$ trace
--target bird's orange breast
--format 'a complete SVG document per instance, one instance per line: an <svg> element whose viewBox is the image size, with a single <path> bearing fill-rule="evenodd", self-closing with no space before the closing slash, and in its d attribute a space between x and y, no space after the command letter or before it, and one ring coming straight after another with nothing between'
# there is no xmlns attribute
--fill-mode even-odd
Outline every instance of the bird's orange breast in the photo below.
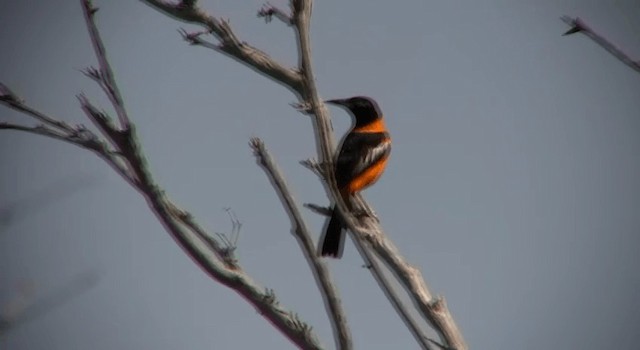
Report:
<svg viewBox="0 0 640 350"><path fill-rule="evenodd" d="M349 194L353 194L359 192L373 184L378 180L383 173L387 163L389 157L384 157L379 160L353 179L349 183L346 190Z"/></svg>

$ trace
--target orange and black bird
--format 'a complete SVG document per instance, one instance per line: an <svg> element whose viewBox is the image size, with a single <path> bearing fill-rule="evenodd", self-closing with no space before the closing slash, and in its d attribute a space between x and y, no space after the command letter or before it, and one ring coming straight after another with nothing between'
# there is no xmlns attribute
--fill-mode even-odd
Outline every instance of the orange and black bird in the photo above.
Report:
<svg viewBox="0 0 640 350"><path fill-rule="evenodd" d="M384 171L391 149L391 139L383 120L383 115L378 105L372 98L359 96L349 98L328 100L324 102L343 107L349 111L353 118L353 125L342 141L340 149L335 160L335 178L342 197L346 204L350 207L350 196L359 192L376 182ZM323 237L319 250L320 255L337 258L341 257L345 241L344 227L338 212L334 205L332 214Z"/></svg>

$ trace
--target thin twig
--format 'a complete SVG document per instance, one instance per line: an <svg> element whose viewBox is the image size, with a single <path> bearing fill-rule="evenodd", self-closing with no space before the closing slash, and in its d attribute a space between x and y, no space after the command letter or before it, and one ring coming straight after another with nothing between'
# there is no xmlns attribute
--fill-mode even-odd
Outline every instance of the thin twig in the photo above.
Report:
<svg viewBox="0 0 640 350"><path fill-rule="evenodd" d="M602 47L611 54L626 65L638 72L640 72L640 60L634 60L620 48L586 24L583 20L578 17L573 18L565 15L561 17L561 20L572 27L562 35L565 36L577 33L582 33L594 41L594 42Z"/></svg>
<svg viewBox="0 0 640 350"><path fill-rule="evenodd" d="M72 132L74 128L64 122L48 116L28 106L23 99L18 96L6 85L0 82L0 103L10 108L27 114L39 121L45 124L66 132Z"/></svg>
<svg viewBox="0 0 640 350"><path fill-rule="evenodd" d="M299 72L283 66L264 52L238 39L227 21L222 20L210 15L201 9L194 3L187 6L181 3L174 3L169 1L157 0L141 0L146 4L178 20L190 23L200 24L209 30L221 42L218 47L220 51L259 72L273 79L277 82L283 84L294 91L299 92L302 90L302 78Z"/></svg>
<svg viewBox="0 0 640 350"><path fill-rule="evenodd" d="M284 208L288 214L292 225L292 232L301 248L319 286L333 327L334 336L337 340L338 349L348 350L353 348L352 338L338 293L331 281L330 274L326 266L317 255L314 242L311 237L310 231L304 220L296 202L282 174L260 138L253 138L250 142L258 163L268 176L282 203Z"/></svg>
<svg viewBox="0 0 640 350"><path fill-rule="evenodd" d="M120 127L125 130L129 129L130 122L124 105L124 101L116 83L114 75L107 58L106 51L93 18L98 8L94 8L90 0L82 0L82 4L83 12L92 44L100 66L100 76L101 84L107 96L110 100L118 116L120 123Z"/></svg>

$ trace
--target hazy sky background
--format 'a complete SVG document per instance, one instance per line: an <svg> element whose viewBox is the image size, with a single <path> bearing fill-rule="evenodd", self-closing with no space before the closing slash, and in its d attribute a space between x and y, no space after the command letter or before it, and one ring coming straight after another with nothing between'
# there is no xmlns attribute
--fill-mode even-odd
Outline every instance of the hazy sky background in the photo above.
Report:
<svg viewBox="0 0 640 350"><path fill-rule="evenodd" d="M640 1L343 1L315 1L312 28L315 74L323 99L366 94L379 100L395 142L387 174L366 194L386 230L408 259L420 268L434 293L445 295L451 310L472 349L637 349L640 308L640 76L582 35L560 37L569 28L558 19L563 14L578 15L640 60ZM6 333L0 341L2 349L285 349L293 346L238 295L210 280L176 245L150 212L142 198L95 155L61 142L4 130L0 134L0 207L4 216L0 228L0 305L15 299L22 285L33 289L36 300L66 288L87 271L98 274L99 282L90 288L76 288L72 298ZM162 15L138 1L97 1L99 26L130 114L136 123L154 175L167 193L214 232L230 232L231 225L223 208L232 207L244 224L237 251L244 267L260 283L275 290L282 304L311 324L328 349L333 347L330 327L312 276L289 230L289 221L266 177L256 165L246 141L253 136L262 137L280 165L300 202L328 204L321 183L297 162L315 155L310 120L287 105L296 100L287 90L225 56L183 42L176 29L193 27ZM96 62L77 1L0 1L0 79L36 107L68 122L88 124L74 96L81 92L110 112L110 106L96 85L78 71ZM412 349L417 347L348 241L343 260L328 261L346 308L357 349ZM204 8L230 20L238 35L288 65L297 63L293 32L278 21L266 24L255 16L262 1L200 1ZM336 132L342 134L350 121L343 111L331 108ZM318 235L324 219L305 210L305 217ZM25 117L2 108L0 120L31 122ZM286 7L285 0L274 0L273 4Z"/></svg>

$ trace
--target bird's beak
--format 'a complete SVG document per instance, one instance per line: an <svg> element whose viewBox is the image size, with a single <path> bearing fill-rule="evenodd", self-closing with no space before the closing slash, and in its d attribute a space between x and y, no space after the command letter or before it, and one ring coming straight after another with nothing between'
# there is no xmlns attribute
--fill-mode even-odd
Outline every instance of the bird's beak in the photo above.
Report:
<svg viewBox="0 0 640 350"><path fill-rule="evenodd" d="M330 100L326 100L323 102L327 103L341 106L345 106L346 104L346 99L334 99Z"/></svg>

